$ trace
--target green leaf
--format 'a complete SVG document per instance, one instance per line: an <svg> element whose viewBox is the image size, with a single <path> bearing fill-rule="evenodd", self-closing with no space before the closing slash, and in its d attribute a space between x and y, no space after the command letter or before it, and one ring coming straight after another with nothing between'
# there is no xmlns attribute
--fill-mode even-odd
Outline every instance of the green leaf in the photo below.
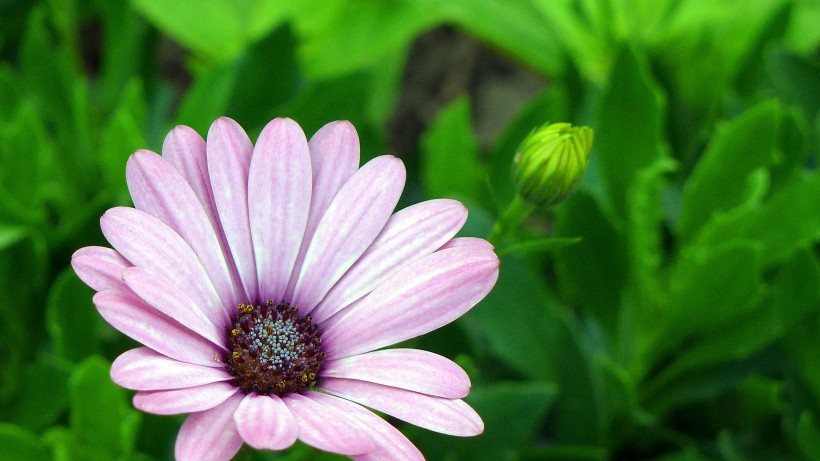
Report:
<svg viewBox="0 0 820 461"><path fill-rule="evenodd" d="M815 257L808 249L801 249L783 264L774 283L773 290L774 309L779 319L780 327L784 330L783 341L789 354L796 366L799 375L806 382L816 398L820 399L820 370L816 365L817 358L820 353L820 339L817 334L820 324L820 267Z"/></svg>
<svg viewBox="0 0 820 461"><path fill-rule="evenodd" d="M99 340L96 330L100 319L90 301L95 292L82 283L71 268L66 268L58 277L51 288L47 299L46 318L46 327L51 337L57 355L72 362L79 362L87 356L99 352Z"/></svg>
<svg viewBox="0 0 820 461"><path fill-rule="evenodd" d="M316 80L336 77L376 65L383 58L408 48L412 40L424 30L432 26L436 18L434 10L417 1L375 1L349 2L345 0L331 0L322 2L322 9L306 4L295 18L295 25L303 38L298 51L307 74Z"/></svg>
<svg viewBox="0 0 820 461"><path fill-rule="evenodd" d="M421 138L422 178L428 197L454 197L475 199L483 183L483 172L478 160L478 144L472 128L469 99L463 97L456 100L443 110Z"/></svg>
<svg viewBox="0 0 820 461"><path fill-rule="evenodd" d="M106 116L114 111L124 91L137 74L146 57L147 25L134 11L131 2L98 2L100 13L104 47L100 65L99 88L98 94L102 111Z"/></svg>
<svg viewBox="0 0 820 461"><path fill-rule="evenodd" d="M622 46L618 53L612 66L606 87L600 97L597 121L594 126L595 139L590 159L591 169L597 165L608 201L618 215L624 216L628 207L626 199L629 188L640 170L652 164L663 156L661 133L663 126L663 98L651 76L645 57L629 46Z"/></svg>
<svg viewBox="0 0 820 461"><path fill-rule="evenodd" d="M0 459L6 460L25 461L48 461L50 458L48 452L42 443L35 434L12 424L0 422Z"/></svg>
<svg viewBox="0 0 820 461"><path fill-rule="evenodd" d="M702 225L708 221L714 214L726 211L743 203L749 199L749 174L761 168L766 168L774 162L777 137L782 111L780 105L774 101L769 101L760 104L735 119L720 126L684 187L681 212L678 230L681 240L688 241Z"/></svg>
<svg viewBox="0 0 820 461"><path fill-rule="evenodd" d="M183 101L176 118L176 123L190 126L204 134L216 118L224 115L232 117L247 130L260 128L277 114L277 106L292 98L296 94L299 72L294 53L295 42L290 27L283 26L273 31L260 41L231 59L212 67L204 67L197 70L193 85Z"/></svg>
<svg viewBox="0 0 820 461"><path fill-rule="evenodd" d="M12 422L31 431L39 431L55 423L63 414L68 405L68 394L67 385L70 367L50 356L40 356L35 362L26 364L24 368L14 377L20 382L20 388L8 406L2 409L2 419Z"/></svg>
<svg viewBox="0 0 820 461"><path fill-rule="evenodd" d="M585 191L581 190L557 209L556 235L578 235L583 243L559 249L554 255L555 265L562 300L570 305L578 305L585 315L594 317L613 338L616 334L620 313L620 301L629 273L629 263L626 243L622 234L600 208L597 202Z"/></svg>
<svg viewBox="0 0 820 461"><path fill-rule="evenodd" d="M44 439L52 449L54 461L109 461L117 458L103 447L85 443L77 439L76 434L64 427L55 427L44 433Z"/></svg>
<svg viewBox="0 0 820 461"><path fill-rule="evenodd" d="M204 2L193 0L180 0L171 2L160 0L132 0L131 5L157 27L180 43L190 48L196 53L211 59L222 60L235 57L248 45L265 34L288 14L292 7L286 2L265 2L253 0L215 0Z"/></svg>
<svg viewBox="0 0 820 461"><path fill-rule="evenodd" d="M766 201L761 204L754 201L745 206L728 213L716 215L710 221L699 233L693 245L702 246L712 245L732 239L753 240L759 242L762 249L761 260L765 265L788 258L794 250L820 239L820 174L814 173L797 175Z"/></svg>
<svg viewBox="0 0 820 461"><path fill-rule="evenodd" d="M761 275L760 247L752 242L740 240L732 240L713 247L692 248L681 256L670 276L670 289L668 305L663 306L663 317L658 319L652 336L644 347L650 364L654 364L673 351L687 338L726 324L747 312L760 294L759 284Z"/></svg>
<svg viewBox="0 0 820 461"><path fill-rule="evenodd" d="M467 400L481 416L485 423L485 432L478 437L455 439L414 429L409 431L409 436L419 447L428 459L459 461L489 461L518 459L520 453L536 432L548 409L555 399L557 392L555 386L534 382L527 383L501 383L474 388Z"/></svg>
<svg viewBox="0 0 820 461"><path fill-rule="evenodd" d="M112 383L109 374L110 364L102 358L92 356L85 360L76 368L69 381L71 399L70 426L78 442L104 450L112 456L129 454L133 451L135 440L140 423L140 414L131 408L130 401L126 391Z"/></svg>
<svg viewBox="0 0 820 461"><path fill-rule="evenodd" d="M436 12L442 22L451 23L465 30L487 44L499 49L544 75L552 75L561 74L566 68L565 56L558 37L548 26L536 8L529 2L503 2L496 0L454 0L443 2L435 0L415 0Z"/></svg>

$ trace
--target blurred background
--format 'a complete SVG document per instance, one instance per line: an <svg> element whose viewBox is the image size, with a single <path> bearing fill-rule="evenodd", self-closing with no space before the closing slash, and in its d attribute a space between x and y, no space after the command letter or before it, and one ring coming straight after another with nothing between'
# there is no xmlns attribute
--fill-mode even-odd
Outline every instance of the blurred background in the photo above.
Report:
<svg viewBox="0 0 820 461"><path fill-rule="evenodd" d="M394 421L431 460L656 460L661 461L820 460L820 178L817 171L820 94L820 0L313 0L288 2L245 0L61 0L0 2L0 460L172 460L174 438L183 418L150 416L132 409L130 393L110 383L110 361L134 344L104 323L91 304L92 292L70 271L70 255L83 245L105 245L97 219L110 206L130 204L124 173L126 158L139 147L159 151L165 134L176 124L187 124L203 135L218 115L233 117L255 138L266 122L279 115L294 118L309 136L329 120L350 119L360 135L363 161L386 152L401 157L409 169L401 207L428 198L453 197L466 203L471 215L462 235L485 236L516 193L509 168L519 142L537 125L561 121L590 126L596 131L589 169L578 193L549 210L538 210L500 246L502 276L493 292L463 319L410 344L454 358L471 374L474 388L468 400L486 420L485 434L468 440L446 437ZM239 460L340 460L299 444L284 453L241 451Z"/></svg>

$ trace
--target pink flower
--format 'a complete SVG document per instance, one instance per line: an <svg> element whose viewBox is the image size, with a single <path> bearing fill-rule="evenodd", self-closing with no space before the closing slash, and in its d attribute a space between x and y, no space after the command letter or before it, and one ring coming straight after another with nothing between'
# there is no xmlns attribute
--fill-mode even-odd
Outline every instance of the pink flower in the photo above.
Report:
<svg viewBox="0 0 820 461"><path fill-rule="evenodd" d="M141 149L127 161L127 182L136 208L116 207L101 217L101 230L114 249L86 246L75 253L71 263L81 279L98 292L93 300L101 315L118 330L145 345L119 355L111 369L113 381L136 392L133 404L142 411L158 414L189 414L176 439L176 458L182 460L228 460L246 443L258 449L282 450L299 440L320 449L364 460L416 460L424 457L400 432L364 406L427 429L457 436L472 436L484 431L480 417L461 399L469 393L470 379L458 365L439 355L415 349L381 349L449 324L480 301L497 280L499 262L490 244L478 238L453 238L466 220L467 209L454 200L430 200L392 214L405 182L403 162L392 156L377 157L360 168L357 132L347 121L324 125L308 143L299 125L288 119L275 119L265 127L254 146L237 122L221 117L209 129L207 143L189 127L177 127L166 137L161 156Z"/></svg>

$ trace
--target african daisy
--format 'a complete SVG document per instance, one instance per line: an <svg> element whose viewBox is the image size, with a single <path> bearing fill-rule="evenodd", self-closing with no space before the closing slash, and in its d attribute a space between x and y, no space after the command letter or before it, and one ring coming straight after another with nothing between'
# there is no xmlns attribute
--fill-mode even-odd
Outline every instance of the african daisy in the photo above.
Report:
<svg viewBox="0 0 820 461"><path fill-rule="evenodd" d="M206 142L191 128L179 126L167 135L160 155L140 149L128 159L126 177L135 208L115 207L101 217L101 230L113 248L85 247L73 254L72 265L79 277L96 291L93 301L105 321L145 346L122 353L112 365L111 377L118 385L137 391L133 401L138 410L158 414L188 414L177 436L175 451L178 460L229 460L245 443L258 449L282 450L299 440L316 448L362 460L416 460L424 457L398 430L365 407L430 430L457 436L472 436L484 431L480 417L463 400L471 386L465 371L447 358L418 349L382 349L450 323L483 299L497 280L499 263L490 243L476 238L453 238L466 220L466 208L454 200L430 200L393 213L405 182L403 162L392 156L379 156L359 168L359 143L354 127L347 122L329 123L308 141L298 124L288 119L274 119L263 130L254 146L238 123L222 117L211 125Z"/></svg>

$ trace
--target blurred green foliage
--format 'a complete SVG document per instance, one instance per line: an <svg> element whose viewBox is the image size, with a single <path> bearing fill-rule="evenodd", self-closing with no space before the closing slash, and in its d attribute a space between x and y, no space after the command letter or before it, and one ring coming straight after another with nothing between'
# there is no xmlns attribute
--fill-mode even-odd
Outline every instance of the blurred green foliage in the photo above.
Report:
<svg viewBox="0 0 820 461"><path fill-rule="evenodd" d="M591 126L597 135L581 191L553 210L539 211L498 250L503 255L499 284L486 300L455 324L412 343L457 358L474 377L470 401L486 419L485 435L458 440L402 426L431 460L820 460L820 176L817 172L820 125L820 1L807 0L393 0L269 2L253 0L0 1L0 294L0 460L169 460L180 419L140 414L108 376L109 361L132 344L103 322L91 303L91 293L68 268L70 253L84 245L104 243L96 220L107 207L130 203L123 175L126 157L139 148L160 149L164 135L175 123L189 124L201 133L221 114L235 118L254 136L272 116L290 116L310 134L330 120L351 119L360 134L364 160L385 152L413 41L437 26L449 26L537 75L546 84L486 146L475 129L472 95L463 93L438 112L413 151L399 153L411 169L404 201L450 195L467 203L472 215L463 233L484 237L513 195L509 166L517 145L531 128L551 120ZM311 460L338 459L300 445L284 453L240 452L241 460Z"/></svg>

